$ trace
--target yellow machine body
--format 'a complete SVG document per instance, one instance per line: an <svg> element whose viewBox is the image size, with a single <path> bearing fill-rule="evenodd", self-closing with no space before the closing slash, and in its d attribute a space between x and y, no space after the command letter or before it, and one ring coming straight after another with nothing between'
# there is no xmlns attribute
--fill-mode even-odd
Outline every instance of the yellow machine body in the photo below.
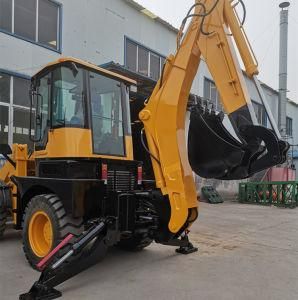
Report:
<svg viewBox="0 0 298 300"><path fill-rule="evenodd" d="M53 130L48 133L48 141L45 150L35 151L34 154L35 158L63 158L67 157L72 158L105 158L109 159L111 156L105 155L97 155L93 153L92 148L92 134L91 129L69 128L62 128ZM132 140L131 136L125 136L125 150L126 156L112 156L112 160L113 159L126 160L133 160L133 153Z"/></svg>

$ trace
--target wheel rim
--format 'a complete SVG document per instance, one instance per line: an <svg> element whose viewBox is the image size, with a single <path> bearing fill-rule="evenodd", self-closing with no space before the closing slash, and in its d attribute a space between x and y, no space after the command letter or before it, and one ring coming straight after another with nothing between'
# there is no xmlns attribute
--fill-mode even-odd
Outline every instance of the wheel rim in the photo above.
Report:
<svg viewBox="0 0 298 300"><path fill-rule="evenodd" d="M52 225L51 221L49 217L45 212L41 211L36 211L32 217L29 224L29 238L30 246L34 254L39 257L43 257L47 255L50 251L52 247L53 241L53 232Z"/></svg>

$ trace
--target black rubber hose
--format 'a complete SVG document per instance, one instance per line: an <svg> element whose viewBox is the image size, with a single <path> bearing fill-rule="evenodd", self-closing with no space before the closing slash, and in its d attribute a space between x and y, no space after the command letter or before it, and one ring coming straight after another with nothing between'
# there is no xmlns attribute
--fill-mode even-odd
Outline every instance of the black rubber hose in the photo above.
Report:
<svg viewBox="0 0 298 300"><path fill-rule="evenodd" d="M238 0L241 5L242 5L243 11L243 18L241 23L242 27L245 23L247 14L246 7L243 1L244 0Z"/></svg>
<svg viewBox="0 0 298 300"><path fill-rule="evenodd" d="M180 30L183 30L184 27L188 18L193 17L202 17L202 21L200 27L201 33L205 35L209 35L212 33L205 32L203 29L205 18L213 12L217 6L219 2L219 0L216 0L216 1L210 10L208 12L205 5L201 3L200 2L193 5L192 5L187 14L185 18L183 19L182 24ZM201 6L203 10L203 13L195 14L191 14L191 12L196 6ZM242 3L243 5L245 4L243 3Z"/></svg>
<svg viewBox="0 0 298 300"><path fill-rule="evenodd" d="M142 128L141 133L141 142L143 147L148 154L160 165L160 161L153 155L147 147L144 140L144 128Z"/></svg>

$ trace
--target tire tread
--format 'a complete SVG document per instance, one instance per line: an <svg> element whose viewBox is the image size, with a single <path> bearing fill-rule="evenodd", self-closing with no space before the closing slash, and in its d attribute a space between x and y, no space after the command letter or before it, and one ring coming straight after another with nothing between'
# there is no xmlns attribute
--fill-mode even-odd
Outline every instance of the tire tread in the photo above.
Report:
<svg viewBox="0 0 298 300"><path fill-rule="evenodd" d="M23 250L25 254L27 260L33 269L36 269L36 264L37 260L33 258L32 254L30 250L30 246L27 241L27 233L26 229L27 229L26 223L28 223L27 216L31 213L37 208L43 209L51 211L54 217L54 224L58 233L58 237L54 244L53 248L58 244L70 233L77 237L83 232L84 228L83 219L81 218L75 219L68 215L67 215L62 202L55 194L44 194L33 197L27 206L24 213L22 226L23 228Z"/></svg>

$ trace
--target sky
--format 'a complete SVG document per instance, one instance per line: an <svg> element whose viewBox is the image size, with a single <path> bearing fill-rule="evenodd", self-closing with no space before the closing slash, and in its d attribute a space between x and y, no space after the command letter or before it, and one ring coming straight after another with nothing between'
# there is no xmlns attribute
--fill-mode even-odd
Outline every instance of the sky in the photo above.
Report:
<svg viewBox="0 0 298 300"><path fill-rule="evenodd" d="M259 71L260 69L259 79L274 88L278 90L279 58L279 17L280 11L279 4L283 1L275 0L244 0L247 11L247 18L245 28L250 42L259 62ZM298 74L296 74L298 69L298 1L292 0L289 10L289 40L288 63L288 97L292 100L298 103ZM138 0L136 1L176 27L180 27L181 22L188 10L195 1L191 0Z"/></svg>

